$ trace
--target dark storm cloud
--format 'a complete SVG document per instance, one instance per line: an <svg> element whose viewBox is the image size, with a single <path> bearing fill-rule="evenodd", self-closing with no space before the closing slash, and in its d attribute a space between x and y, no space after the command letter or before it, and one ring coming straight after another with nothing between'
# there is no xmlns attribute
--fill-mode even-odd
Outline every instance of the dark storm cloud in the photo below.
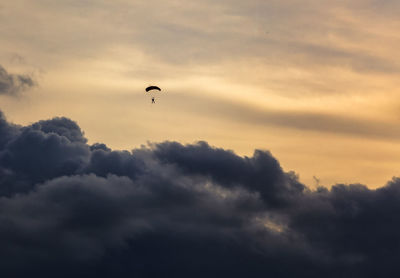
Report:
<svg viewBox="0 0 400 278"><path fill-rule="evenodd" d="M366 277L390 276L399 271L399 267L395 260L399 253L400 236L399 238L400 227L398 216L400 211L399 201L400 195L400 180L396 178L382 188L371 190L362 185L336 185L330 191L322 190L318 193L310 195L304 200L308 205L297 208L299 209L291 214L290 228L303 235L306 241L324 251L321 255L326 261L341 271L337 273L349 273L355 277L368 276Z"/></svg>
<svg viewBox="0 0 400 278"><path fill-rule="evenodd" d="M29 75L13 74L8 73L0 64L0 96L1 94L10 95L15 95L25 90L34 86L35 86L35 83L33 79Z"/></svg>
<svg viewBox="0 0 400 278"><path fill-rule="evenodd" d="M55 118L23 127L8 123L1 113L0 123L0 270L6 277L24 277L28 275L47 277L158 277L164 275L175 277L263 277L267 275L274 277L375 277L379 274L390 276L399 271L396 259L399 255L400 229L398 217L400 213L400 180L394 179L383 188L371 190L362 185L335 185L330 190L321 187L314 192L299 182L295 174L284 172L276 159L267 151L256 150L252 157L241 157L230 151L212 147L205 142L188 145L172 142L153 144L130 151L113 151L101 143L89 145L78 125L67 118Z"/></svg>
<svg viewBox="0 0 400 278"><path fill-rule="evenodd" d="M209 177L222 186L229 188L237 186L242 186L251 191L259 193L264 200L269 204L279 205L281 202L285 202L286 198L302 193L305 188L302 184L298 183L292 175L283 172L277 160L268 152L256 150L253 157L239 157L232 152L221 149L212 148L205 142L200 142L195 145L184 146L175 142L165 142L155 146L153 151L159 161L178 165L181 170L190 175L197 175Z"/></svg>

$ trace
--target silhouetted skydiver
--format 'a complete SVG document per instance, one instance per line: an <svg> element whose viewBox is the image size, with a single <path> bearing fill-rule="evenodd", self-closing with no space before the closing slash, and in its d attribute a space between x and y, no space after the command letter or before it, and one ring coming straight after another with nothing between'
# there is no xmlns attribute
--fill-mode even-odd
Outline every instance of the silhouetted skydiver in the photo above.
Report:
<svg viewBox="0 0 400 278"><path fill-rule="evenodd" d="M157 86L150 86L146 88L145 91L148 92L152 92L154 95L154 91L161 91L161 89ZM152 104L155 104L155 98L153 94L152 99Z"/></svg>

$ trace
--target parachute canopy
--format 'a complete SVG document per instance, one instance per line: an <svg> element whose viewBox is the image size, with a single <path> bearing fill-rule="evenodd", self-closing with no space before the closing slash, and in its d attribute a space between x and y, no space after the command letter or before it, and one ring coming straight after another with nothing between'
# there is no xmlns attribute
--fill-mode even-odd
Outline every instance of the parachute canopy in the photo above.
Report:
<svg viewBox="0 0 400 278"><path fill-rule="evenodd" d="M147 93L148 92L152 90L156 90L161 91L161 89L157 86L150 86L145 89Z"/></svg>

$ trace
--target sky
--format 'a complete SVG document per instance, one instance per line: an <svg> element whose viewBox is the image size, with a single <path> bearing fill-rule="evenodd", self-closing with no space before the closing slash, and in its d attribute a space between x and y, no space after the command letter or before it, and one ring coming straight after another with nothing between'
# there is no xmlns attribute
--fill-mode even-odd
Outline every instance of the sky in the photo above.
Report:
<svg viewBox="0 0 400 278"><path fill-rule="evenodd" d="M157 0L135 1L15 0L0 3L0 273L8 277L227 277L392 277L399 272L400 216L399 139L400 102L397 97L400 67L399 1L324 1L318 0L266 1ZM156 84L162 89L153 105L145 87Z"/></svg>
<svg viewBox="0 0 400 278"><path fill-rule="evenodd" d="M400 60L397 47L400 40L398 14L400 6L396 1L319 1L309 0L287 1L148 1L3 1L0 6L1 66L10 74L27 74L33 78L37 85L16 96L0 95L0 105L9 120L20 125L57 116L66 116L78 122L90 142L103 142L114 149L132 149L146 143L173 140L188 143L204 140L213 145L230 149L241 155L251 155L255 149L269 150L279 159L285 169L297 171L302 181L315 186L314 175L327 187L336 183L363 183L375 188L384 185L387 180L398 174L400 146L398 142L399 101L397 95ZM152 106L144 91L147 85L159 85L163 90L156 104Z"/></svg>

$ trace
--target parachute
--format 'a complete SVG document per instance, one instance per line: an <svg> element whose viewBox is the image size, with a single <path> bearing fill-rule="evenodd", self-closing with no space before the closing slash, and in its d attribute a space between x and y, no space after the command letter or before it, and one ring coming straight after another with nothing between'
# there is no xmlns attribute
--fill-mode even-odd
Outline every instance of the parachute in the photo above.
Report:
<svg viewBox="0 0 400 278"><path fill-rule="evenodd" d="M152 104L155 103L155 92L160 91L162 90L157 86L150 86L146 88L145 91L149 93L151 96Z"/></svg>
<svg viewBox="0 0 400 278"><path fill-rule="evenodd" d="M161 89L157 86L150 86L145 89L147 93L148 92L152 90L156 90L161 91Z"/></svg>

